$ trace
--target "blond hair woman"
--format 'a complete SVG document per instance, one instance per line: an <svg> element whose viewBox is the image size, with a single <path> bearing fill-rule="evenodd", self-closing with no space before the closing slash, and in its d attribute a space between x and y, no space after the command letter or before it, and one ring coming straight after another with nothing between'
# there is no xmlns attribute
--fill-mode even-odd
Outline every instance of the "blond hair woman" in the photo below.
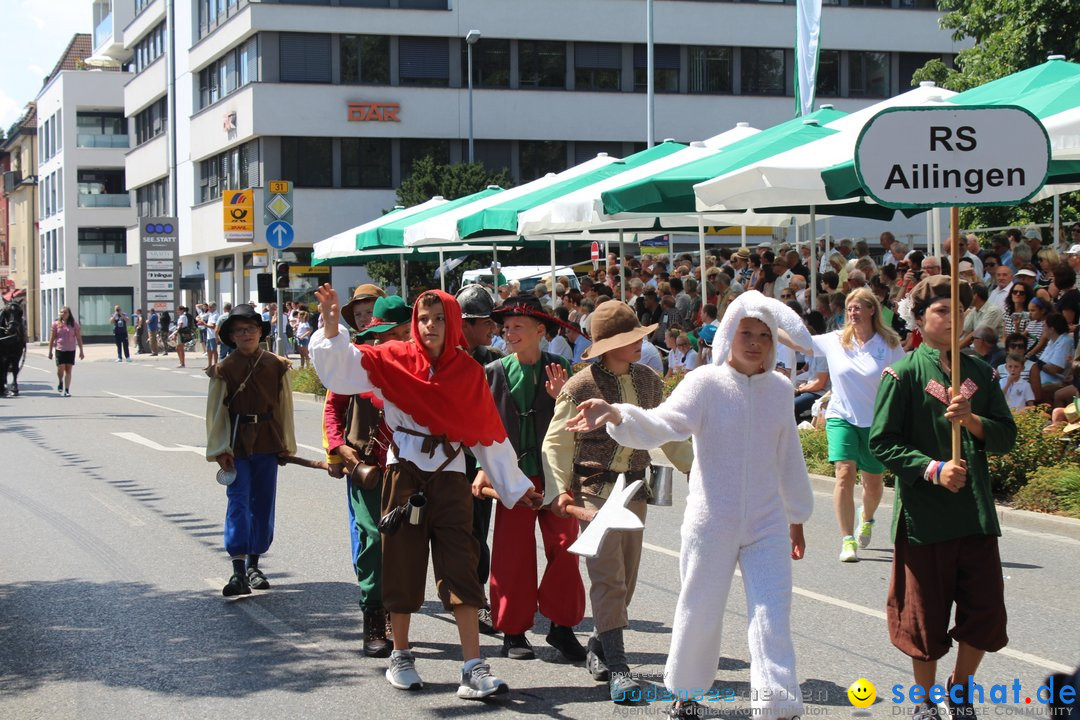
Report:
<svg viewBox="0 0 1080 720"><path fill-rule="evenodd" d="M874 523L874 514L881 500L883 466L869 451L869 430L873 419L875 399L882 372L904 355L899 337L883 319L881 305L870 288L858 288L846 297L844 322L838 331L814 336L814 355L823 355L827 361L832 394L826 413L828 460L834 464L836 480L833 505L842 536L841 562L857 562L857 549L869 546ZM862 472L863 500L857 538L855 530L854 485L858 472Z"/></svg>

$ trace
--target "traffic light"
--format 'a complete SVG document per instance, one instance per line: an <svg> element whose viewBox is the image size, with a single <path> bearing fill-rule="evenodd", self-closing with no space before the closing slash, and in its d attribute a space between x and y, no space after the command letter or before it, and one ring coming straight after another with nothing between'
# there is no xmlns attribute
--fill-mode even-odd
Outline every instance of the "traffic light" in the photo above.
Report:
<svg viewBox="0 0 1080 720"><path fill-rule="evenodd" d="M290 268L290 263L286 262L277 262L275 265L275 288L280 289L288 289L290 285L290 280L289 276Z"/></svg>

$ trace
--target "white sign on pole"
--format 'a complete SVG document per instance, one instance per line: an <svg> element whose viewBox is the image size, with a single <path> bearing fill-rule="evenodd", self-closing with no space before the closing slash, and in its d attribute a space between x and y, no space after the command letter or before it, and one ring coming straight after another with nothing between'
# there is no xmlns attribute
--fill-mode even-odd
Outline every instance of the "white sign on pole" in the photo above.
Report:
<svg viewBox="0 0 1080 720"><path fill-rule="evenodd" d="M1050 155L1049 140L1045 129L1035 116L1023 108L1011 106L889 108L874 116L861 131L855 149L855 168L862 185L877 203L891 208L1013 205L1026 201L1040 190L1046 178Z"/></svg>

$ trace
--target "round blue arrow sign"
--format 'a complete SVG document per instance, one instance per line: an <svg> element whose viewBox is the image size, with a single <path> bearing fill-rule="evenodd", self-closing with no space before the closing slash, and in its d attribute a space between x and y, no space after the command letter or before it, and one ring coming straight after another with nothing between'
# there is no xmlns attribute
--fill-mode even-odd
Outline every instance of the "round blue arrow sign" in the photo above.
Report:
<svg viewBox="0 0 1080 720"><path fill-rule="evenodd" d="M265 235L268 245L275 249L282 250L288 248L292 243L295 237L295 233L293 228L289 223L279 220L270 223L267 227Z"/></svg>

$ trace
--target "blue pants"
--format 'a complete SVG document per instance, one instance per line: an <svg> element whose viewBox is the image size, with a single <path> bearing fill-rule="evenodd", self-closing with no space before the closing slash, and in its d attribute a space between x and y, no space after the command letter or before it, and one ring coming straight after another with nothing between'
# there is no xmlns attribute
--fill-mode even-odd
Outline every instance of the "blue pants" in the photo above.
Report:
<svg viewBox="0 0 1080 720"><path fill-rule="evenodd" d="M262 453L243 458L235 458L236 480L227 487L227 507L224 536L225 549L231 557L265 554L273 541L276 488L278 468L276 454Z"/></svg>

